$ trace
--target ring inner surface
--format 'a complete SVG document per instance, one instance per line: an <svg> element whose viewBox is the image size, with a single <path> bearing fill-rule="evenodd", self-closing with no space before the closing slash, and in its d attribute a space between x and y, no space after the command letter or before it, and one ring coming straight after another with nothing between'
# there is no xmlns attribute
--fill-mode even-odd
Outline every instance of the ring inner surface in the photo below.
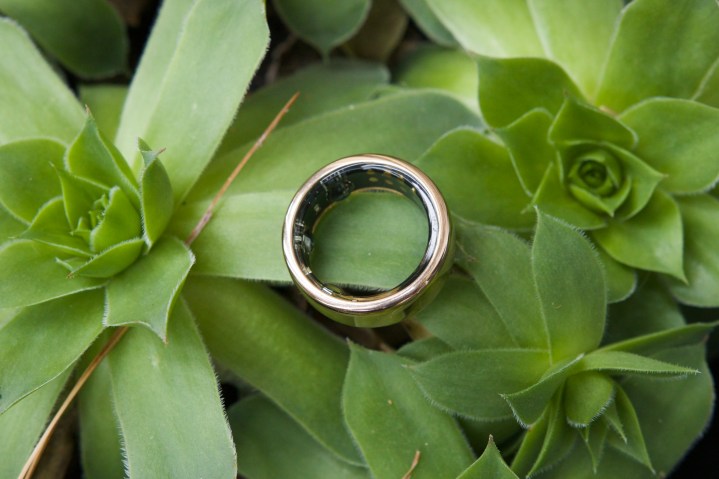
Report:
<svg viewBox="0 0 719 479"><path fill-rule="evenodd" d="M327 294L351 300L376 298L389 296L411 284L426 267L436 249L438 224L438 215L431 203L429 194L423 184L402 169L382 164L361 163L341 167L324 177L311 188L301 202L293 226L293 248L304 274ZM345 199L356 191L381 191L398 193L411 200L426 213L429 229L427 248L419 264L412 274L396 287L380 293L360 296L349 294L338 286L324 283L317 278L310 267L310 259L314 245L314 233L324 213L335 204Z"/></svg>

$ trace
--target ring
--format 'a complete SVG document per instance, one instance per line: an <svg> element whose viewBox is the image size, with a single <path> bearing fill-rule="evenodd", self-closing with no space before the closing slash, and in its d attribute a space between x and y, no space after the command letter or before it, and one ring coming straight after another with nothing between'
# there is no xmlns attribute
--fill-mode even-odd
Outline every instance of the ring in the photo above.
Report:
<svg viewBox="0 0 719 479"><path fill-rule="evenodd" d="M414 166L396 158L372 154L363 154L339 159L321 169L309 178L298 191L290 203L283 226L282 239L284 258L294 283L313 306L327 317L347 325L362 327L377 327L392 324L414 314L431 301L438 292L452 264L454 251L453 230L447 206L438 188L424 173ZM425 212L429 224L427 247L419 264L410 276L395 288L375 294L351 295L334 285L325 284L316 277L310 266L310 258L313 248L313 235L324 212L333 205L357 191L388 191L400 194L412 200Z"/></svg>

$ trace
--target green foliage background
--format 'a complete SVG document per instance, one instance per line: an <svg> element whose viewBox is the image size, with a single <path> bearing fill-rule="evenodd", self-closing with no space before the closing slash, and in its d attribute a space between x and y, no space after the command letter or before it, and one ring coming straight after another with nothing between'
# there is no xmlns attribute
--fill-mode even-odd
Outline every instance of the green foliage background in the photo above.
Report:
<svg viewBox="0 0 719 479"><path fill-rule="evenodd" d="M17 477L57 403L118 327L130 329L87 382L78 399L75 422L84 478L144 477L351 478L648 478L668 475L708 425L714 405L714 387L705 357L707 338L716 323L685 320L686 307L719 308L719 206L715 186L719 173L719 6L713 0L480 0L355 0L349 1L167 0L144 13L152 27L137 65L130 56L138 31L105 0L0 3L0 155L0 477ZM420 166L439 185L451 209L457 230L457 261L443 291L429 307L401 325L375 330L346 329L320 317L291 289L280 246L281 223L294 192L315 170L342 156L370 152L397 156ZM425 248L426 221L412 205L392 195L357 194L327 215L319 230L313 267L330 283L372 289L393 287L410 274ZM188 239L219 188L285 102L298 90L302 96L227 191L208 225L194 241Z"/></svg>

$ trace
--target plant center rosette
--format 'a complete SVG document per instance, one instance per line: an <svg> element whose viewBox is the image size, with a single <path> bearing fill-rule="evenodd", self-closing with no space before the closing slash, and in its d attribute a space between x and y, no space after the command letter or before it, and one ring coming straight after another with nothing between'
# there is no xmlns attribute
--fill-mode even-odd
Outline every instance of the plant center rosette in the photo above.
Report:
<svg viewBox="0 0 719 479"><path fill-rule="evenodd" d="M18 307L58 301L74 293L102 288L106 289L105 305L107 325L144 324L165 340L168 318L183 282L195 258L181 240L163 234L174 211L173 192L169 178L157 155L140 140L140 152L146 164L137 180L128 164L113 144L105 139L89 114L85 126L68 147L52 139L29 139L8 143L0 147L0 167L3 179L0 183L0 203L26 228L0 246L0 261L6 274L25 284L23 289L7 283L6 288L14 293L5 295L2 302L4 307Z"/></svg>
<svg viewBox="0 0 719 479"><path fill-rule="evenodd" d="M719 218L719 203L709 192L719 176L718 135L719 109L690 100L660 97L648 98L620 112L592 105L560 66L548 60L536 58L498 59L483 57L479 59L479 98L483 117L507 147L514 171L524 191L531 199L528 203L587 232L599 247L609 278L610 300L618 300L630 295L636 284L636 269L659 273L676 298L686 303L703 306L716 305L719 284L709 270L714 261L705 257L710 239L716 231L715 220Z"/></svg>

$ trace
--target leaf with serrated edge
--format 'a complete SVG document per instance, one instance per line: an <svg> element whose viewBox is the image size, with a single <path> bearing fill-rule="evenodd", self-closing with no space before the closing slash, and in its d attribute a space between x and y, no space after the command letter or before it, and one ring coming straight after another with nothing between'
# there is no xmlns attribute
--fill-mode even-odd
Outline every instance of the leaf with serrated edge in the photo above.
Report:
<svg viewBox="0 0 719 479"><path fill-rule="evenodd" d="M450 413L480 421L492 421L512 416L512 411L501 395L526 388L538 381L549 366L549 354L545 351L518 349L489 349L477 351L459 351L441 355L423 363L409 366L409 371L430 402L441 409ZM473 371L468 376L467 371Z"/></svg>
<svg viewBox="0 0 719 479"><path fill-rule="evenodd" d="M42 243L58 248L59 250L72 255L89 258L92 255L86 242L80 237L71 235L71 229L67 221L63 199L60 196L47 202L38 210L37 214L30 225L19 237L23 239L33 240Z"/></svg>
<svg viewBox="0 0 719 479"><path fill-rule="evenodd" d="M0 463L0 477L9 478L14 478L19 476L37 441L44 430L48 419L54 408L56 400L70 375L70 371L66 371L30 394L10 409L0 414L0 448L3 452L3 459Z"/></svg>
<svg viewBox="0 0 719 479"><path fill-rule="evenodd" d="M671 193L696 193L710 189L719 178L719 159L715 153L719 148L719 138L714 134L719 120L719 110L690 100L662 98L654 98L635 105L620 116L621 120L637 132L639 141L634 153L655 169L667 175L662 182L662 187ZM666 122L669 117L672 122Z"/></svg>
<svg viewBox="0 0 719 479"><path fill-rule="evenodd" d="M218 156L242 146L258 137L289 98L296 92L300 92L300 98L283 118L277 129L284 128L315 116L354 104L369 100L375 92L389 82L389 73L383 65L355 60L347 60L340 58L332 58L328 62L313 64L299 70L291 75L280 78L273 83L251 93L243 102L216 153Z"/></svg>
<svg viewBox="0 0 719 479"><path fill-rule="evenodd" d="M62 168L65 146L58 142L48 139L31 139L5 144L0 147L0 202L8 211L21 220L29 223L35 217L36 213L44 203L61 193L60 185L54 168Z"/></svg>
<svg viewBox="0 0 719 479"><path fill-rule="evenodd" d="M618 414L621 419L626 436L626 443L622 442L624 446L622 449L653 471L654 471L646 446L644 438L638 418L632 402L621 387L616 388L616 401Z"/></svg>
<svg viewBox="0 0 719 479"><path fill-rule="evenodd" d="M105 325L112 326L135 324L144 325L157 334L164 341L168 341L167 324L177 297L194 262L194 255L181 241L173 237L165 237L146 255L122 273L112 278L107 288L107 307Z"/></svg>
<svg viewBox="0 0 719 479"><path fill-rule="evenodd" d="M86 105L94 117L99 129L105 137L110 139L114 138L118 128L123 106L128 92L128 87L125 85L103 84L86 84L79 86L78 91L81 102Z"/></svg>
<svg viewBox="0 0 719 479"><path fill-rule="evenodd" d="M142 251L144 243L142 239L138 238L124 241L111 246L78 266L73 268L70 274L71 276L76 275L95 278L108 278L117 274L128 268L140 255Z"/></svg>
<svg viewBox="0 0 719 479"><path fill-rule="evenodd" d="M547 110L551 115L555 115L561 107L567 95L583 98L581 94L566 73L560 66L548 60L539 58L520 58L500 59L481 57L478 61L479 67L479 94L480 108L487 123L493 127L503 127L510 124L528 112L539 108Z"/></svg>
<svg viewBox="0 0 719 479"><path fill-rule="evenodd" d="M589 98L593 98L601 70L613 36L616 21L624 4L621 0L605 0L598 2L586 2L578 3L573 0L529 0L529 6L537 33L550 58L559 63L576 81Z"/></svg>
<svg viewBox="0 0 719 479"><path fill-rule="evenodd" d="M714 0L642 0L630 3L624 10L618 25L600 82L597 103L618 112L646 98L660 96L687 98L692 96L706 73L719 56L719 29L715 28L719 20L719 10ZM645 60L637 64L636 58L641 58ZM681 35L672 33L681 31Z"/></svg>
<svg viewBox="0 0 719 479"><path fill-rule="evenodd" d="M570 358L595 349L599 344L603 335L606 312L606 289L604 277L598 258L591 245L582 234L566 224L538 211L538 223L532 250L532 267L544 319L549 337L551 357L555 360Z"/></svg>
<svg viewBox="0 0 719 479"><path fill-rule="evenodd" d="M669 274L681 280L685 279L683 268L683 235L680 211L675 199L658 189L645 208L634 217L626 221L610 223L606 228L599 229L591 232L592 238L614 258L620 262L637 268Z"/></svg>
<svg viewBox="0 0 719 479"><path fill-rule="evenodd" d="M198 322L203 338L215 361L269 397L300 424L320 443L347 462L363 464L345 427L341 411L341 391L349 354L345 345L337 337L330 334L266 286L227 278L192 276L183 289L183 293ZM297 381L299 377L311 377L313 381ZM267 334L267 329L271 324L272 334Z"/></svg>
<svg viewBox="0 0 719 479"><path fill-rule="evenodd" d="M127 475L134 478L178 477L236 477L236 456L230 430L225 417L214 371L190 312L182 301L174 310L168 326L168 343L164 344L150 331L144 328L132 328L108 356L110 368L114 404L122 440L124 461Z"/></svg>
<svg viewBox="0 0 719 479"><path fill-rule="evenodd" d="M30 6L22 0L0 0L0 9L5 14L15 19L23 25L43 49L58 60L69 70L79 76L89 78L107 77L122 72L127 66L128 40L124 25L118 11L106 2L98 0L76 0L67 4L51 0L35 0Z"/></svg>
<svg viewBox="0 0 719 479"><path fill-rule="evenodd" d="M480 3L474 2L449 2L441 0L425 0L431 10L464 48L475 53L497 57L514 56L543 56L543 49L535 30L530 9L524 0L491 0Z"/></svg>
<svg viewBox="0 0 719 479"><path fill-rule="evenodd" d="M519 479L506 464L495 444L491 435L489 441L482 455L466 470L456 479Z"/></svg>
<svg viewBox="0 0 719 479"><path fill-rule="evenodd" d="M614 382L604 374L590 371L577 374L569 377L565 383L564 392L564 405L567 422L572 426L578 428L586 428L602 415L604 411L614 399Z"/></svg>
<svg viewBox="0 0 719 479"><path fill-rule="evenodd" d="M77 400L79 417L79 439L83 473L87 479L122 479L126 477L123 463L118 425L114 409L111 379L108 361L102 361L94 371L79 393ZM91 360L96 356L112 335L112 329L108 328L86 352L78 366L84 369Z"/></svg>
<svg viewBox="0 0 719 479"><path fill-rule="evenodd" d="M174 211L172 188L169 178L160 160L156 156L144 167L140 182L140 195L143 232L143 237L148 247L152 247L162 234L167 226Z"/></svg>
<svg viewBox="0 0 719 479"><path fill-rule="evenodd" d="M429 175L441 191L451 211L467 220L494 225L510 229L530 229L534 223L533 215L524 211L530 200L521 187L509 156L507 149L474 130L456 130L441 137L415 164Z"/></svg>
<svg viewBox="0 0 719 479"><path fill-rule="evenodd" d="M698 374L697 370L671 364L648 357L622 351L601 350L597 350L584 357L580 362L580 368L585 371L601 371L626 375L631 374L645 374L667 376L682 376Z"/></svg>
<svg viewBox="0 0 719 479"><path fill-rule="evenodd" d="M274 4L278 13L290 29L301 38L317 48L324 56L328 56L330 49L349 39L360 27L368 15L371 4L370 0L346 0L342 2L327 3L321 0L275 0Z"/></svg>
<svg viewBox="0 0 719 479"><path fill-rule="evenodd" d="M526 293L534 290L531 266L531 252L529 246L521 239L505 231L468 222L459 222L457 226L458 232L458 262L475 280L499 315L509 333L510 338L515 345L522 348L549 349L549 344L546 330L542 320L539 301L536 295Z"/></svg>
<svg viewBox="0 0 719 479"><path fill-rule="evenodd" d="M413 479L432 478L447 476L452 477L460 473L472 463L473 457L465 439L455 421L449 416L434 408L423 396L400 359L396 356L364 349L359 346L350 345L351 356L343 391L343 409L347 424L374 477L400 477L406 473L416 451L420 451L420 462L412 474Z"/></svg>
<svg viewBox="0 0 719 479"><path fill-rule="evenodd" d="M486 349L509 348L517 346L502 320L483 292L472 279L456 276L451 276L435 300L417 314L417 318L425 328L431 332L433 336L442 340L456 349Z"/></svg>
<svg viewBox="0 0 719 479"><path fill-rule="evenodd" d="M70 142L82 126L83 112L75 96L41 55L25 31L12 20L0 17L0 43L3 47L0 57L0 105L4 105L0 113L0 144L24 138L45 137L55 138L63 142Z"/></svg>
<svg viewBox="0 0 719 479"><path fill-rule="evenodd" d="M719 251L716 247L716 239L719 235L719 200L709 195L696 195L677 198L677 202L681 213L684 230L684 267L688 284L672 278L665 279L673 295L682 303L702 307L714 307L719 306Z"/></svg>
<svg viewBox="0 0 719 479"><path fill-rule="evenodd" d="M502 396L509 404L517 420L525 427L533 426L541 417L554 394L564 383L567 378L579 370L580 362L583 356L579 356L576 358L556 363L548 370L538 382L520 391Z"/></svg>
<svg viewBox="0 0 719 479"><path fill-rule="evenodd" d="M233 430L237 449L242 452L238 455L238 468L241 475L255 479L273 479L285 477L348 479L370 479L367 468L352 465L341 460L313 439L301 426L264 396L256 395L241 400L228 410L228 419Z"/></svg>
<svg viewBox="0 0 719 479"><path fill-rule="evenodd" d="M17 401L71 368L80 356L90 345L102 330L103 304L101 291L90 291L29 307L22 310L0 330L0 364L5 365L0 380L0 413L4 412ZM38 367L38 356L43 358L42 367Z"/></svg>
<svg viewBox="0 0 719 479"><path fill-rule="evenodd" d="M259 62L264 55L268 37L263 1L257 0L241 0L227 3L210 0L199 0L183 15L182 26L174 37L165 30L157 33L173 38L170 59L163 60L160 69L148 63L163 49L150 39L151 53L141 63L129 91L117 137L118 145L125 156L136 166L136 140L141 137L154 147L167 149L163 156L163 163L171 180L176 204L184 198L211 158L234 115ZM147 94L148 82L152 83L152 91ZM168 6L168 15L177 14Z"/></svg>
<svg viewBox="0 0 719 479"><path fill-rule="evenodd" d="M34 241L22 240L7 242L0 249L0 309L4 308L24 306L40 303L82 291L97 288L103 285L105 281L100 279L80 277L68 278L68 270L56 262L57 249Z"/></svg>

